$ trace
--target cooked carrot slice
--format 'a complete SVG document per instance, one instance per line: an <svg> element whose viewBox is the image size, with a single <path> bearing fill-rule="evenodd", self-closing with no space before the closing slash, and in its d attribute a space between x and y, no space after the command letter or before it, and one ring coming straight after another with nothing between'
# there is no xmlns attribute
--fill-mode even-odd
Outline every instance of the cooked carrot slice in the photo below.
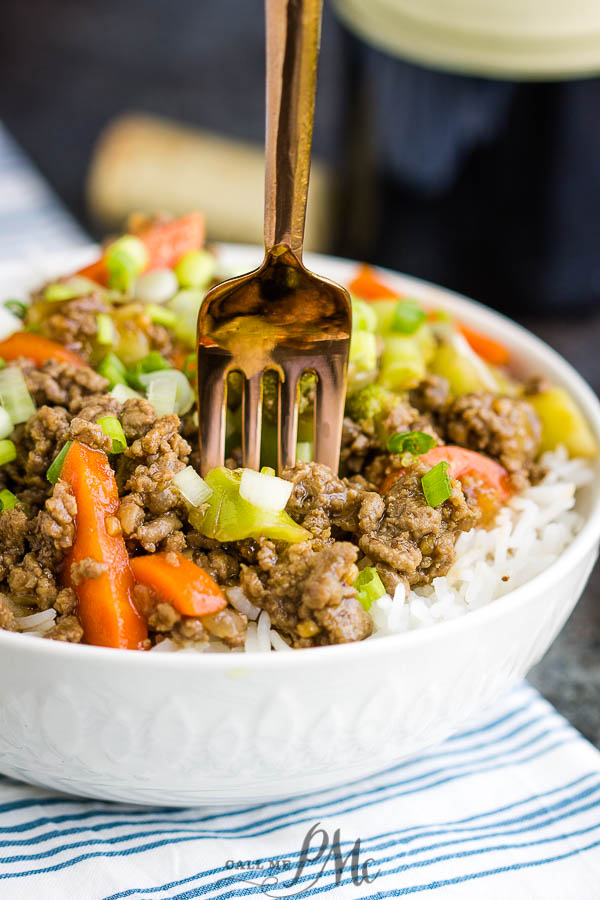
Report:
<svg viewBox="0 0 600 900"><path fill-rule="evenodd" d="M390 288L379 280L373 268L367 265L362 265L359 270L358 273L348 286L350 293L355 294L361 298L370 300L390 298L398 298L398 293Z"/></svg>
<svg viewBox="0 0 600 900"><path fill-rule="evenodd" d="M117 514L119 503L118 491L114 474L105 454L74 441L68 451L59 476L71 486L77 505L75 542L65 561L63 572L64 584L74 589L78 603L77 611L84 630L84 640L90 644L126 649L142 649L147 633L145 621L134 605L132 597L134 581L124 540L121 534L107 533L106 518ZM102 564L104 569L98 577L72 580L71 565L90 559Z"/></svg>
<svg viewBox="0 0 600 900"><path fill-rule="evenodd" d="M206 571L177 551L166 553L157 553L136 557L131 560L131 566L136 582L152 588L161 600L171 604L182 615L199 616L217 612L224 608L227 604L221 589Z"/></svg>
<svg viewBox="0 0 600 900"><path fill-rule="evenodd" d="M15 333L6 339L0 342L0 358L6 361L10 361L20 357L31 359L40 367L47 359L54 359L76 366L85 366L84 360L74 352L60 344L40 335L25 331L15 332Z"/></svg>

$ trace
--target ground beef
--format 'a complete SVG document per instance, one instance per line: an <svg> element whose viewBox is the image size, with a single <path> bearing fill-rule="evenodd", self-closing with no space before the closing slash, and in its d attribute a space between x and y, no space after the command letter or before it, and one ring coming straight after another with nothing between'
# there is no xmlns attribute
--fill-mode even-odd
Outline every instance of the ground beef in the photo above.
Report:
<svg viewBox="0 0 600 900"><path fill-rule="evenodd" d="M77 598L73 588L63 588L59 593L55 601L54 607L60 615L71 615L75 612L77 604Z"/></svg>
<svg viewBox="0 0 600 900"><path fill-rule="evenodd" d="M5 595L0 593L0 629L10 631L18 631L18 626L10 606L8 599Z"/></svg>
<svg viewBox="0 0 600 900"><path fill-rule="evenodd" d="M83 637L83 628L77 616L72 614L58 616L53 627L44 636L51 639L64 642L79 643Z"/></svg>
<svg viewBox="0 0 600 900"><path fill-rule="evenodd" d="M168 512L153 519L147 524L140 525L130 536L132 540L138 542L144 551L151 553L163 548L159 545L174 533L180 531L182 527L182 520L173 512Z"/></svg>
<svg viewBox="0 0 600 900"><path fill-rule="evenodd" d="M377 493L365 490L348 479L340 479L326 466L313 462L309 463L299 463L283 470L282 477L293 482L293 489L286 508L290 516L322 540L330 539L332 527L347 532L356 532L372 528L383 513L383 501Z"/></svg>
<svg viewBox="0 0 600 900"><path fill-rule="evenodd" d="M529 484L529 473L540 446L541 436L541 424L532 406L526 401L519 398L500 396L485 392L465 394L454 401L445 412L444 419L448 442L486 453L499 461L509 471L515 490L521 490Z"/></svg>
<svg viewBox="0 0 600 900"><path fill-rule="evenodd" d="M121 417L122 405L119 401L109 393L100 393L98 394L91 394L77 398L70 403L70 412L77 416L90 422L95 422L100 418L106 416L113 416L117 418Z"/></svg>
<svg viewBox="0 0 600 900"><path fill-rule="evenodd" d="M4 580L13 566L25 555L26 541L29 530L29 521L21 506L17 506L12 509L3 511L0 515L0 583Z"/></svg>
<svg viewBox="0 0 600 900"><path fill-rule="evenodd" d="M364 533L359 540L359 548L375 564L383 580L388 582L394 572L404 581L411 585L428 583L435 577L446 574L455 559L454 545L459 532L470 530L479 520L480 514L477 508L469 504L458 481L452 479L452 496L436 508L429 507L425 499L421 484L421 477L429 469L426 464L417 459L396 481L384 499L385 512L375 530Z"/></svg>
<svg viewBox="0 0 600 900"><path fill-rule="evenodd" d="M103 298L101 290L92 292L88 295L53 304L49 313L43 317L40 323L41 333L45 336L76 351L79 355L88 360L93 353L97 331L97 314L110 312L110 308Z"/></svg>
<svg viewBox="0 0 600 900"><path fill-rule="evenodd" d="M426 414L431 414L436 418L445 408L448 402L449 396L449 382L441 376L432 374L428 374L409 394L411 404L420 412Z"/></svg>
<svg viewBox="0 0 600 900"><path fill-rule="evenodd" d="M201 618L202 626L211 635L225 642L228 646L233 647L242 645L245 642L247 622L246 618L237 612L229 608L225 608L218 612L206 615ZM180 632L185 632L185 623L181 623L180 628ZM194 620L187 619L188 627L189 623Z"/></svg>
<svg viewBox="0 0 600 900"><path fill-rule="evenodd" d="M50 359L45 362L40 368L29 368L24 371L27 386L38 407L44 404L54 404L68 407L74 411L79 411L82 398L103 393L108 387L108 380L87 366L74 366L68 363Z"/></svg>
<svg viewBox="0 0 600 900"><path fill-rule="evenodd" d="M19 604L29 606L36 605L41 611L51 608L58 597L59 591L56 582L55 573L49 568L40 564L34 552L27 552L19 564L11 568L6 579L13 599Z"/></svg>
<svg viewBox="0 0 600 900"><path fill-rule="evenodd" d="M302 542L286 548L275 565L267 573L255 567L242 566L241 585L250 600L268 611L273 625L287 636L294 646L301 647L361 640L372 632L372 622L358 601L354 584L358 574L356 563L358 549L350 542L336 542L319 549L317 544Z"/></svg>
<svg viewBox="0 0 600 900"><path fill-rule="evenodd" d="M92 449L101 451L107 454L112 452L112 439L104 431L101 425L83 418L79 416L75 416L71 422L69 434L69 439L79 441L85 444Z"/></svg>
<svg viewBox="0 0 600 900"><path fill-rule="evenodd" d="M52 494L45 502L45 507L38 515L34 521L31 530L31 546L36 552L37 559L44 565L50 568L58 566L62 561L67 551L72 548L75 535L77 507L75 498L69 485L60 479L54 487Z"/></svg>
<svg viewBox="0 0 600 900"><path fill-rule="evenodd" d="M68 438L70 425L70 414L62 407L43 406L23 425L17 426L12 437L17 449L17 460L8 467L15 490L29 510L42 505L52 488L46 477L47 469Z"/></svg>
<svg viewBox="0 0 600 900"><path fill-rule="evenodd" d="M99 578L106 570L106 565L102 562L98 561L91 557L86 557L79 561L71 563L70 572L70 579L75 588L87 580Z"/></svg>
<svg viewBox="0 0 600 900"><path fill-rule="evenodd" d="M126 437L128 441L134 441L143 437L156 421L157 417L154 407L144 398L130 398L123 405L120 420Z"/></svg>
<svg viewBox="0 0 600 900"><path fill-rule="evenodd" d="M342 440L340 459L340 466L343 472L354 473L362 471L367 456L377 445L373 438L366 434L359 424L350 418L346 416L343 421Z"/></svg>

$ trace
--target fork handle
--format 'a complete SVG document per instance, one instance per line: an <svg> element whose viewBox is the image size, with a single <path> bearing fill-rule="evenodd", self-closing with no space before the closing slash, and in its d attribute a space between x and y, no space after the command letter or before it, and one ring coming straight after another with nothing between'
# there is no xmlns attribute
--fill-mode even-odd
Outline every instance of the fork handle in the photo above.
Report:
<svg viewBox="0 0 600 900"><path fill-rule="evenodd" d="M302 254L309 175L321 20L322 0L265 0L266 26L266 141L264 239L267 254L278 245L289 247L299 260Z"/></svg>

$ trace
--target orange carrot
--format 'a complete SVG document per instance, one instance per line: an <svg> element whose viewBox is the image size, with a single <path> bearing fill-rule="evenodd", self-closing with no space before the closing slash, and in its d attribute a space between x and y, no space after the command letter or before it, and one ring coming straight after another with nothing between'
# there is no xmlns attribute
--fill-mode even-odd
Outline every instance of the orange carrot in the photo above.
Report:
<svg viewBox="0 0 600 900"><path fill-rule="evenodd" d="M153 223L135 234L142 240L146 246L149 256L148 269L167 267L171 268L185 253L203 248L205 237L205 223L203 213L195 212L169 221Z"/></svg>
<svg viewBox="0 0 600 900"><path fill-rule="evenodd" d="M136 232L135 236L145 244L149 260L145 270L159 268L171 268L185 253L203 248L205 237L205 223L203 213L194 212L176 219L154 222ZM91 279L102 285L108 284L108 274L104 255L98 260L77 272L77 274Z"/></svg>
<svg viewBox="0 0 600 900"><path fill-rule="evenodd" d="M131 560L131 566L136 582L152 588L161 600L171 604L181 615L192 616L201 616L219 611L226 606L226 600L220 588L206 571L178 552L174 551L168 553L157 553L136 557Z"/></svg>
<svg viewBox="0 0 600 900"><path fill-rule="evenodd" d="M40 367L47 359L54 359L76 366L85 366L84 360L75 353L64 346L40 335L25 331L15 332L15 333L6 339L0 342L0 357L6 361L10 361L20 357L31 359Z"/></svg>
<svg viewBox="0 0 600 900"><path fill-rule="evenodd" d="M105 454L74 440L67 453L59 476L72 487L77 505L75 544L66 558L63 574L65 584L73 588L78 599L78 614L84 629L84 640L90 644L126 649L143 649L143 643L148 636L145 622L133 603L132 594L134 581L124 540L121 534L109 534L106 525L107 517L116 516L119 505L118 491L113 471ZM104 565L104 570L98 577L72 580L71 565L91 558Z"/></svg>
<svg viewBox="0 0 600 900"><path fill-rule="evenodd" d="M457 326L471 347L478 355L491 364L497 366L502 366L508 363L510 356L508 349L502 344L489 337L462 325Z"/></svg>
<svg viewBox="0 0 600 900"><path fill-rule="evenodd" d="M379 280L374 270L370 266L363 264L360 268L356 276L348 286L349 293L355 294L360 298L371 300L391 298L398 298L398 293L390 288Z"/></svg>
<svg viewBox="0 0 600 900"><path fill-rule="evenodd" d="M447 461L449 465L449 474L459 480L465 479L471 482L475 479L487 489L493 491L500 502L505 502L512 493L507 470L500 464L489 457L477 452L462 447L451 445L434 447L419 458L431 468L441 461ZM380 493L386 494L405 469L400 469L391 472L386 476L380 487Z"/></svg>

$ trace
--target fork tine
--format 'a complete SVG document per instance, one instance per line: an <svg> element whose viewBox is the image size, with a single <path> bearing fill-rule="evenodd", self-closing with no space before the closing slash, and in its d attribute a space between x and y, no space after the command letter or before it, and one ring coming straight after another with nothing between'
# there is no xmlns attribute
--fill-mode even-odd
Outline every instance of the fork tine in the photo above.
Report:
<svg viewBox="0 0 600 900"><path fill-rule="evenodd" d="M298 385L300 370L296 366L283 365L283 377L279 381L278 404L279 415L278 420L278 472L288 466L293 466L296 459L296 452L298 417Z"/></svg>
<svg viewBox="0 0 600 900"><path fill-rule="evenodd" d="M317 369L317 379L315 399L314 434L314 457L315 461L327 466L337 473L339 462L339 453L341 442L345 396L345 360L342 356L336 355L322 360Z"/></svg>
<svg viewBox="0 0 600 900"><path fill-rule="evenodd" d="M242 463L244 467L258 470L260 466L261 432L262 426L262 372L245 380L244 390L242 400Z"/></svg>
<svg viewBox="0 0 600 900"><path fill-rule="evenodd" d="M201 474L205 475L209 470L224 465L226 425L226 364L218 354L211 353L205 348L200 348L198 354L198 389L199 435L201 454Z"/></svg>

